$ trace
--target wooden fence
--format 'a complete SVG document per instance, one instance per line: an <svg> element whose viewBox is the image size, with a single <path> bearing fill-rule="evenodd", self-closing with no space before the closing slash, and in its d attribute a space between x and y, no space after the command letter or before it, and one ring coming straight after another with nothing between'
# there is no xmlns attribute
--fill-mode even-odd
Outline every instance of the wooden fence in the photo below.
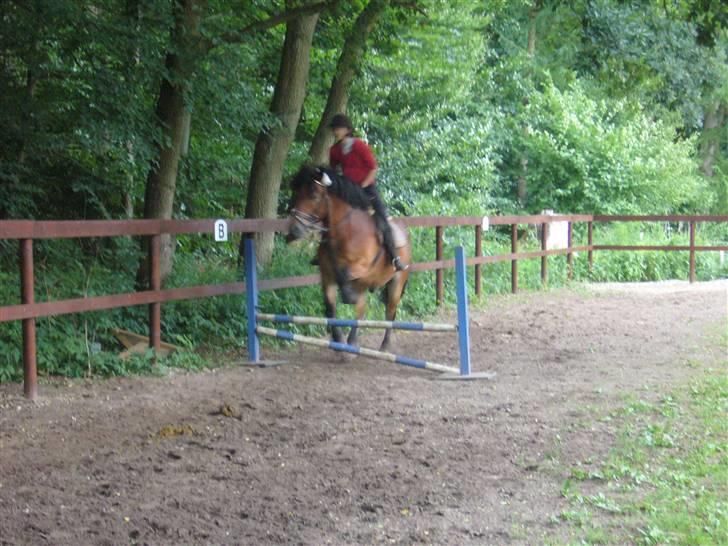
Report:
<svg viewBox="0 0 728 546"><path fill-rule="evenodd" d="M244 282L162 289L160 271L160 242L162 234L213 234L215 220L125 220L103 221L52 221L0 220L0 240L19 240L19 265L20 304L0 306L0 322L22 321L23 338L24 394L33 400L37 394L36 350L36 318L141 305L149 305L149 345L157 352L161 344L161 303L229 294L242 294L246 291ZM412 272L436 270L436 297L438 305L443 301L444 289L443 269L454 268L454 259L443 259L443 232L445 228L457 226L474 228L475 254L466 261L475 268L474 280L476 296L482 293L482 264L511 261L511 292L518 292L518 260L541 258L541 283L548 283L548 256L566 255L569 278L572 273L574 252L587 252L590 268L594 251L689 251L689 281L695 282L695 254L700 251L727 251L728 246L697 246L695 242L696 224L707 222L728 222L728 216L608 216L586 215L537 215L531 216L457 217L420 217L400 218L407 227L435 228L435 261L412 264ZM35 303L33 240L45 239L113 237L136 236L149 238L149 289L137 292ZM683 222L689 224L689 244L677 246L613 245L595 245L593 224L608 222ZM496 225L508 225L511 229L511 253L483 256L483 230ZM287 220L280 219L262 220L229 220L228 227L230 233L284 232L287 227ZM258 290L272 290L318 284L319 274L260 280ZM540 251L518 252L518 225L541 225ZM547 249L548 227L554 222L568 222L568 245L562 249ZM572 240L573 226L578 223L587 223L587 244L574 246Z"/></svg>

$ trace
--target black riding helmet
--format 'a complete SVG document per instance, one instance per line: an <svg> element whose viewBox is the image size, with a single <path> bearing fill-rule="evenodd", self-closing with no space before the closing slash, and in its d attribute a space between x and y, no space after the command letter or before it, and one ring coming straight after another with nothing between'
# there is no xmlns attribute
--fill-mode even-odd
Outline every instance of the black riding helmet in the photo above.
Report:
<svg viewBox="0 0 728 546"><path fill-rule="evenodd" d="M351 120L344 114L341 113L334 115L329 124L329 128L338 128L340 127L347 128L350 132L353 131L353 126Z"/></svg>

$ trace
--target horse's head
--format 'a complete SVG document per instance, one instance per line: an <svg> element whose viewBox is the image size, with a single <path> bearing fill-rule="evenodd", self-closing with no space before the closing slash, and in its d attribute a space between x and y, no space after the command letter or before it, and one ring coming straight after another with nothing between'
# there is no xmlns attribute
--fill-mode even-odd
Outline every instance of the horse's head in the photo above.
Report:
<svg viewBox="0 0 728 546"><path fill-rule="evenodd" d="M326 229L324 224L328 216L328 207L327 188L333 183L324 169L310 166L303 166L292 179L290 184L292 195L289 207L289 223L287 239L288 242L299 239L307 235L312 230L320 232Z"/></svg>

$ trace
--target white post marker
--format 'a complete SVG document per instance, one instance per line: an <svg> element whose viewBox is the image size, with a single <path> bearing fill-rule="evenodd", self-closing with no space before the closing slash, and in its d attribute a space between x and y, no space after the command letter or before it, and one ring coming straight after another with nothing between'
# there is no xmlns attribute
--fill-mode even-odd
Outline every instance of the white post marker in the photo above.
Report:
<svg viewBox="0 0 728 546"><path fill-rule="evenodd" d="M214 240L217 242L223 242L228 240L228 226L225 220L220 219L215 221L214 226Z"/></svg>
<svg viewBox="0 0 728 546"><path fill-rule="evenodd" d="M488 231L489 229L489 217L487 216L483 216L482 219L481 226L483 231Z"/></svg>

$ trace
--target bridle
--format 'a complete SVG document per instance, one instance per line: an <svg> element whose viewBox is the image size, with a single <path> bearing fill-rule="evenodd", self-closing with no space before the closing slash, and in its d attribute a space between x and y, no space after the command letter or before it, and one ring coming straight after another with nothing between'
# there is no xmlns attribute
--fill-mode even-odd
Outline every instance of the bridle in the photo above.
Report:
<svg viewBox="0 0 728 546"><path fill-rule="evenodd" d="M325 232L329 230L324 224L323 220L319 216L301 211L299 209L293 208L289 214L292 218L303 226L307 230L311 230L319 232Z"/></svg>
<svg viewBox="0 0 728 546"><path fill-rule="evenodd" d="M312 230L321 233L329 231L329 228L326 226L322 217L316 214L304 212L294 207L290 210L289 214L293 219L301 224L307 231ZM313 178L313 182L323 189L323 197L326 207L326 217L329 217L330 201L326 189L331 185L331 181L327 174L323 172L321 180ZM318 209L321 198L317 198L317 205L316 209Z"/></svg>

